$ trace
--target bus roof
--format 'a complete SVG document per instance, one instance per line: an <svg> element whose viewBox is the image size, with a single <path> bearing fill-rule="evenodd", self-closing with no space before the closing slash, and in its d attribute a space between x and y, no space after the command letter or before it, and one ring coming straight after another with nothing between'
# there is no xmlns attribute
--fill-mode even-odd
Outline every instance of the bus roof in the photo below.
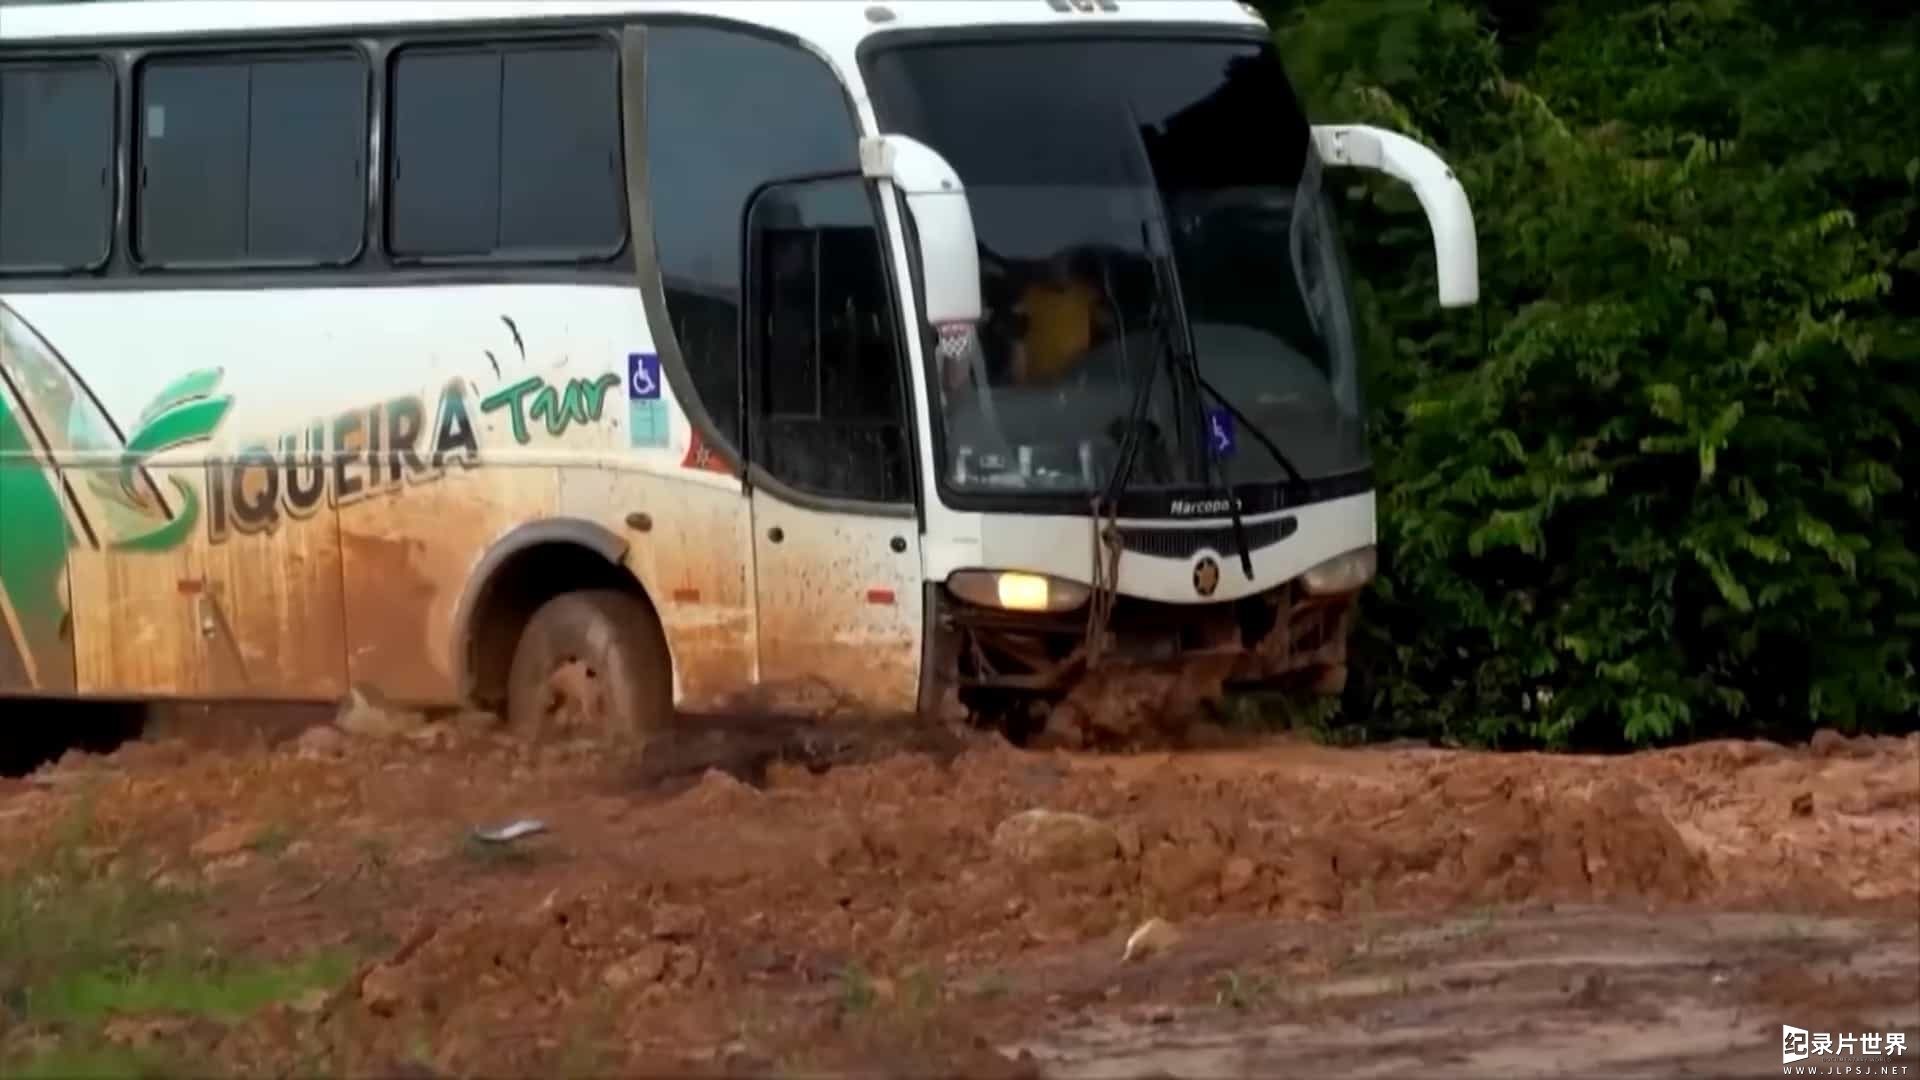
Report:
<svg viewBox="0 0 1920 1080"><path fill-rule="evenodd" d="M1105 11L1089 0L1085 11L1049 0L381 0L266 0L251 3L215 0L0 0L0 43L191 37L248 33L648 15L706 16L774 29L831 49L852 45L872 31L994 25L1098 24L1120 22L1209 23L1245 27L1262 25L1251 8L1234 0L1099 0L1114 9Z"/></svg>

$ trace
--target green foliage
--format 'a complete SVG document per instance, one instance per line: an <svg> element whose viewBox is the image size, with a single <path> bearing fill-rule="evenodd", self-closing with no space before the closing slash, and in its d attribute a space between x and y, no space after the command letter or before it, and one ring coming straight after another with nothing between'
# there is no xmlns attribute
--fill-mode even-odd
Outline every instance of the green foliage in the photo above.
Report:
<svg viewBox="0 0 1920 1080"><path fill-rule="evenodd" d="M1316 118L1377 123L1425 140L1449 159L1473 199L1482 260L1482 310L1444 313L1434 300L1431 242L1417 203L1390 182L1356 180L1343 205L1368 341L1381 493L1382 579L1369 594L1341 723L1370 735L1419 734L1479 745L1639 745L1710 734L1911 728L1920 709L1913 668L1920 625L1920 511L1910 487L1920 416L1920 78L1920 14L1859 0L1822 8L1821 20L1782 0L1682 0L1654 5L1588 0L1522 6L1442 0L1323 0L1272 13L1281 44Z"/></svg>

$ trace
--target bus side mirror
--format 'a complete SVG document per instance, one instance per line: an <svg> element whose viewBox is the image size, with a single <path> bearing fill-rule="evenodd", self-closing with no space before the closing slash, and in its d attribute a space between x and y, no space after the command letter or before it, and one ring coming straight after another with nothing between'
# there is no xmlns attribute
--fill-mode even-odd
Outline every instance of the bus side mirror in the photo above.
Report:
<svg viewBox="0 0 1920 1080"><path fill-rule="evenodd" d="M862 138L859 149L863 176L871 180L888 180L903 194L913 221L924 284L926 322L935 327L976 324L982 315L979 253L969 204L958 174L942 156L924 144L901 134Z"/></svg>
<svg viewBox="0 0 1920 1080"><path fill-rule="evenodd" d="M1327 165L1373 169L1411 185L1429 220L1435 246L1440 302L1444 307L1473 306L1479 298L1477 243L1469 199L1449 167L1438 155L1418 142L1391 131L1363 125L1314 125L1312 132L1315 149Z"/></svg>

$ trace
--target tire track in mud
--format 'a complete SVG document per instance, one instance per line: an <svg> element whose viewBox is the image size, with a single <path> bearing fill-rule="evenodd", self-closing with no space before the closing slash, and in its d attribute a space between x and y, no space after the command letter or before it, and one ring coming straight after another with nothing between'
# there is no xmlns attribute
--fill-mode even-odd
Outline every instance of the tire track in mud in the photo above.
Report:
<svg viewBox="0 0 1920 1080"><path fill-rule="evenodd" d="M1337 1068L1343 1075L1471 1077L1498 1075L1606 1076L1751 1075L1777 1066L1782 1023L1833 1031L1901 1032L1911 1044L1920 1034L1920 927L1895 921L1678 911L1652 917L1605 909L1538 907L1490 910L1437 924L1391 917L1342 928L1306 928L1260 923L1220 927L1191 941L1183 953L1133 977L1158 983L1160 1004L1144 1008L1085 1008L1076 1003L1105 997L1079 966L1057 962L1020 973L1029 991L1062 1005L1048 1023L1005 1044L1004 1053L1029 1060L1048 1077L1283 1075Z"/></svg>

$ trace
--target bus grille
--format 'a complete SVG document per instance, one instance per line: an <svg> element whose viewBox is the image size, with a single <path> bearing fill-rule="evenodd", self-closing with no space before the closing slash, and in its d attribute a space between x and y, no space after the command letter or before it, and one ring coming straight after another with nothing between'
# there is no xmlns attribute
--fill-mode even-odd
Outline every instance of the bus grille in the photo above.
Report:
<svg viewBox="0 0 1920 1080"><path fill-rule="evenodd" d="M1228 524L1202 527L1171 527L1119 526L1123 549L1137 554L1161 558L1186 559L1207 548L1222 553L1237 552L1233 527ZM1293 535L1298 529L1297 518L1289 517L1244 525L1249 552L1262 550Z"/></svg>

